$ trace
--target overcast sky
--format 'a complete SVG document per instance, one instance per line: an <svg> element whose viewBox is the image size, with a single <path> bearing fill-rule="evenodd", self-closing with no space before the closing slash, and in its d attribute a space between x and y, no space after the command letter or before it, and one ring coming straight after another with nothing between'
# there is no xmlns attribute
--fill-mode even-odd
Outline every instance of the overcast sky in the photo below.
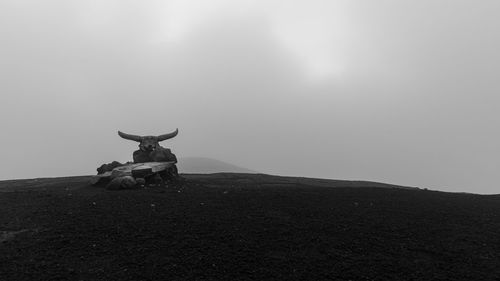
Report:
<svg viewBox="0 0 500 281"><path fill-rule="evenodd" d="M129 161L138 144L118 138L117 130L135 134L163 134L179 128L179 136L163 143L179 157L198 156L215 158L264 173L326 178L371 180L440 190L482 193L500 193L497 176L500 170L500 1L420 0L337 1L331 0L264 1L218 0L125 1L121 0L43 1L1 0L0 5L0 154L0 179L92 174L100 164L114 161Z"/></svg>

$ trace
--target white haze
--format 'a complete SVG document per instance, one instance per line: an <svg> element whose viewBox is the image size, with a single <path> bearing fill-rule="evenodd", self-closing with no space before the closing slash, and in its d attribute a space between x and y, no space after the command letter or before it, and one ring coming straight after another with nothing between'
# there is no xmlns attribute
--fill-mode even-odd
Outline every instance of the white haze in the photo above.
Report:
<svg viewBox="0 0 500 281"><path fill-rule="evenodd" d="M499 1L430 0L426 1L235 1L180 1L63 1L0 1L0 123L2 131L0 175L1 179L93 174L96 167L105 162L130 160L137 144L120 139L117 130L138 134L161 134L180 128L179 136L164 143L180 157L211 157L264 173L342 179L362 179L443 190L482 193L500 193L496 179L500 166L500 78Z"/></svg>

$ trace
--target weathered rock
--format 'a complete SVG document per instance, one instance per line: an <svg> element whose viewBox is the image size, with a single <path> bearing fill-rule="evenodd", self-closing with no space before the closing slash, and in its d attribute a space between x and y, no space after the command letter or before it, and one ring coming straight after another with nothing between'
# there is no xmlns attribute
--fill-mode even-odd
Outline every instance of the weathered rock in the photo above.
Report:
<svg viewBox="0 0 500 281"><path fill-rule="evenodd" d="M98 176L100 174L104 174L105 172L109 172L113 170L114 168L119 167L125 165L117 161L113 161L113 162L101 165L98 169L97 167Z"/></svg>
<svg viewBox="0 0 500 281"><path fill-rule="evenodd" d="M137 150L133 152L133 162L136 163L142 163L151 162L151 159L149 155L150 153L149 151Z"/></svg>
<svg viewBox="0 0 500 281"><path fill-rule="evenodd" d="M136 178L135 181L136 179L137 186L142 187L144 187L146 184L146 180L143 178Z"/></svg>
<svg viewBox="0 0 500 281"><path fill-rule="evenodd" d="M127 166L123 166L122 168L112 170L111 173L111 178L117 178L122 177L129 176L133 175L131 173L131 169L126 167Z"/></svg>
<svg viewBox="0 0 500 281"><path fill-rule="evenodd" d="M137 183L135 179L131 176L124 176L120 177L117 177L112 180L106 187L106 189L111 190L131 189L135 187L136 187Z"/></svg>
<svg viewBox="0 0 500 281"><path fill-rule="evenodd" d="M150 158L155 162L173 162L177 163L177 159L175 155L175 154L172 153L170 149L159 146L158 148L150 153Z"/></svg>
<svg viewBox="0 0 500 281"><path fill-rule="evenodd" d="M158 145L155 149L150 151L138 150L134 151L133 155L134 163L159 162L177 162L177 158L176 158L175 154L172 153L170 149L162 147Z"/></svg>
<svg viewBox="0 0 500 281"><path fill-rule="evenodd" d="M97 174L99 175L94 176L90 179L90 183L93 185L96 185L109 181L109 180L111 177L112 172L109 171L102 174Z"/></svg>
<svg viewBox="0 0 500 281"><path fill-rule="evenodd" d="M164 180L162 178L159 174L156 174L153 178L153 180L154 184L159 186L160 185L164 184Z"/></svg>

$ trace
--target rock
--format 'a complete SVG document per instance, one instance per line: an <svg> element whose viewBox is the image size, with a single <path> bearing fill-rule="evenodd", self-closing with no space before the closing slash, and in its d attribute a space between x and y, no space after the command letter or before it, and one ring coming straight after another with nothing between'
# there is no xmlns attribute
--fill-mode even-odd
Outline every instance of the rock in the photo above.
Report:
<svg viewBox="0 0 500 281"><path fill-rule="evenodd" d="M122 180L121 185L126 189L134 188L135 187L137 183L135 179L133 177L129 176L124 176L126 177L122 177Z"/></svg>
<svg viewBox="0 0 500 281"><path fill-rule="evenodd" d="M158 186L164 184L164 180L162 178L159 174L156 174L153 179L156 186L157 184Z"/></svg>
<svg viewBox="0 0 500 281"><path fill-rule="evenodd" d="M100 174L104 174L105 172L109 172L113 170L114 168L119 167L125 165L121 163L116 161L113 161L113 162L106 164L101 165L98 169L97 167L98 176Z"/></svg>
<svg viewBox="0 0 500 281"><path fill-rule="evenodd" d="M139 178L135 179L138 186L141 187L145 186L146 184L146 180L143 178Z"/></svg>
<svg viewBox="0 0 500 281"><path fill-rule="evenodd" d="M131 189L135 187L136 187L137 183L135 179L133 177L129 176L123 176L121 177L117 177L112 180L106 187L106 189L111 190Z"/></svg>
<svg viewBox="0 0 500 281"><path fill-rule="evenodd" d="M131 169L127 169L126 167L123 168L115 169L112 171L111 172L111 178L118 178L127 176L131 176Z"/></svg>
<svg viewBox="0 0 500 281"><path fill-rule="evenodd" d="M133 152L133 157L134 163L142 163L151 162L152 160L149 155L150 153L149 151L137 150Z"/></svg>
<svg viewBox="0 0 500 281"><path fill-rule="evenodd" d="M149 151L138 150L134 151L133 155L134 163L159 162L177 162L177 158L176 158L175 154L172 153L170 149L159 146L157 146L157 148L153 150Z"/></svg>
<svg viewBox="0 0 500 281"><path fill-rule="evenodd" d="M91 180L90 178L90 183L93 185L97 185L104 182L109 181L109 180L111 176L111 172L107 171L109 172L102 173L104 174L99 174L95 176L92 176Z"/></svg>
<svg viewBox="0 0 500 281"><path fill-rule="evenodd" d="M149 156L155 162L177 162L177 158L176 158L175 154L172 153L170 149L159 146L156 150L152 151Z"/></svg>

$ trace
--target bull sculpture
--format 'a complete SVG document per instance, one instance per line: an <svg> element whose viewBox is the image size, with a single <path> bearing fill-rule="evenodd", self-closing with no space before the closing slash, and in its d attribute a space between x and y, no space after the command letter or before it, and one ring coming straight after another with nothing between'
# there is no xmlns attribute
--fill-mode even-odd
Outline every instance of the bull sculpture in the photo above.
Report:
<svg viewBox="0 0 500 281"><path fill-rule="evenodd" d="M133 159L134 163L157 162L168 162L172 161L176 163L177 159L175 155L167 148L160 146L159 142L175 137L178 133L178 128L176 130L170 133L157 136L140 136L136 135L128 134L118 131L119 136L125 139L134 141L139 142L139 150L133 151Z"/></svg>

